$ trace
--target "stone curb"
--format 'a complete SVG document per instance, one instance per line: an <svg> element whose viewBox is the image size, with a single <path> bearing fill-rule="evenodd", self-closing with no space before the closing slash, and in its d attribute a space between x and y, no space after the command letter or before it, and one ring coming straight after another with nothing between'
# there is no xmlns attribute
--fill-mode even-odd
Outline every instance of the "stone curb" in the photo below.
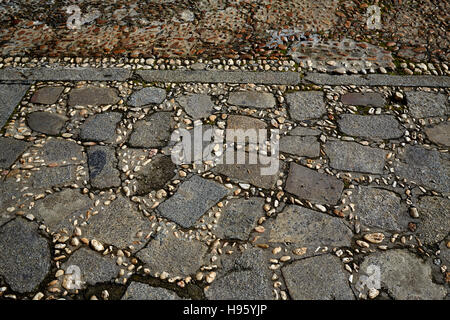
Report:
<svg viewBox="0 0 450 320"><path fill-rule="evenodd" d="M362 75L333 75L317 73L306 74L302 80L299 73L293 72L281 72L269 71L265 72L255 71L203 71L181 70L133 70L122 68L41 68L10 68L0 69L0 81L4 82L9 81L125 81L131 79L134 74L149 82L165 82L184 83L188 82L203 83L231 83L244 84L248 83L274 85L296 85L300 84L337 85L380 86L421 87L450 87L450 76L431 76L427 75L405 76L380 74Z"/></svg>

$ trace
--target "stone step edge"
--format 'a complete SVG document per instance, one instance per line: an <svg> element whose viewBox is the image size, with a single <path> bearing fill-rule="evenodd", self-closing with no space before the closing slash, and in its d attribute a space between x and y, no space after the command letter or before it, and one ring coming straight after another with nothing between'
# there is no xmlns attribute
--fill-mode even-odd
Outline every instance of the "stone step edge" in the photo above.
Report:
<svg viewBox="0 0 450 320"><path fill-rule="evenodd" d="M289 71L280 72L274 71L251 71L173 70L132 70L124 68L93 68L89 67L69 68L50 68L40 67L38 68L8 68L0 69L0 81L4 82L15 81L125 81L133 79L140 79L147 82L161 82L184 83L188 82L199 83L229 83L244 84L248 83L272 85L294 85L305 84L328 85L334 86L341 85L376 86L423 87L432 87L445 88L450 87L450 77L446 76L418 75L394 75L380 74L358 75L334 75L319 73L309 73L305 74Z"/></svg>

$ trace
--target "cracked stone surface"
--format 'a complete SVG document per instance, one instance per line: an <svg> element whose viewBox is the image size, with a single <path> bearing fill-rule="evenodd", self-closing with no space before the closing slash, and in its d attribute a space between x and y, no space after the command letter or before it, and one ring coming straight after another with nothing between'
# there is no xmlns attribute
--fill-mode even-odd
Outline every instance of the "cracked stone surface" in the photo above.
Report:
<svg viewBox="0 0 450 320"><path fill-rule="evenodd" d="M283 275L286 280L287 287L290 295L297 300L353 300L354 296L348 284L348 276L337 262L338 258L328 255L320 255L322 256L313 257L300 260L286 266L282 270Z"/></svg>
<svg viewBox="0 0 450 320"><path fill-rule="evenodd" d="M424 300L443 299L446 293L444 288L432 282L431 271L431 267L423 262L420 258L405 250L397 249L382 253L371 254L362 262L359 274L368 274L368 266L374 265L380 268L381 279L381 284L394 299L405 300Z"/></svg>
<svg viewBox="0 0 450 320"><path fill-rule="evenodd" d="M0 228L0 273L5 279L13 290L21 293L33 291L44 279L47 274L50 270L50 261L51 257L49 245L46 239L39 235L37 225L18 218L10 222Z"/></svg>
<svg viewBox="0 0 450 320"><path fill-rule="evenodd" d="M160 205L158 208L158 212L163 216L175 222L185 228L189 228L209 209L230 192L223 186L213 181L198 177L199 176L193 176L182 184L177 191L174 196Z"/></svg>

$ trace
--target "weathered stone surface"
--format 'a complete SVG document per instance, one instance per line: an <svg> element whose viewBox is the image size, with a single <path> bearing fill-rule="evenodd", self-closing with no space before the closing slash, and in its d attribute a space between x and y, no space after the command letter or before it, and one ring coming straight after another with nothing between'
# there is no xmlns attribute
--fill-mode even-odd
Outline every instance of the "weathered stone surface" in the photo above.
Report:
<svg viewBox="0 0 450 320"><path fill-rule="evenodd" d="M359 188L354 190L352 196L352 201L355 205L355 214L359 217L362 224L369 227L374 227L392 231L399 231L406 228L408 216L405 206L401 204L401 200L399 196L393 192L387 190L376 188L361 186Z"/></svg>
<svg viewBox="0 0 450 320"><path fill-rule="evenodd" d="M95 188L102 189L113 187L117 187L121 185L120 173L117 169L117 161L114 148L103 146L95 146L89 148L87 152L88 154L88 161L90 176L91 185Z"/></svg>
<svg viewBox="0 0 450 320"><path fill-rule="evenodd" d="M283 243L285 242L294 243L299 246L306 247L312 247L317 248L318 246L325 247L335 247L350 246L353 234L349 228L345 225L341 219L302 207L294 205L290 205L283 210L270 225L269 241Z"/></svg>
<svg viewBox="0 0 450 320"><path fill-rule="evenodd" d="M372 115L368 116L348 114L343 114L338 121L339 129L345 134L358 137L373 139L392 139L401 137L403 133L398 122L394 116L388 115Z"/></svg>
<svg viewBox="0 0 450 320"><path fill-rule="evenodd" d="M120 300L182 300L176 293L164 288L157 287L153 287L147 284L138 282L132 282L128 287L125 293Z"/></svg>
<svg viewBox="0 0 450 320"><path fill-rule="evenodd" d="M37 171L33 171L32 175L30 178L33 187L38 188L42 188L59 187L68 186L72 184L76 181L76 166L63 166L59 167L42 167Z"/></svg>
<svg viewBox="0 0 450 320"><path fill-rule="evenodd" d="M20 102L28 90L31 84L27 84L0 84L0 130L4 126L16 107Z"/></svg>
<svg viewBox="0 0 450 320"><path fill-rule="evenodd" d="M362 172L365 173L382 174L384 168L387 151L362 145L355 142L329 141L324 146L325 152L330 160L330 166L338 170Z"/></svg>
<svg viewBox="0 0 450 320"><path fill-rule="evenodd" d="M412 116L416 118L422 118L431 117L444 116L449 114L449 109L447 101L447 97L443 94L424 92L417 91L417 92L406 92L407 102L408 106Z"/></svg>
<svg viewBox="0 0 450 320"><path fill-rule="evenodd" d="M269 269L267 265L268 258L261 249L251 248L237 256L226 256L222 262L222 267L216 279L205 292L206 297L211 300L268 300L273 299L270 280Z"/></svg>
<svg viewBox="0 0 450 320"><path fill-rule="evenodd" d="M42 148L37 149L40 158L47 164L55 163L62 164L75 163L79 163L85 160L85 157L83 153L83 147L75 142L76 141L61 139L51 139L46 141Z"/></svg>
<svg viewBox="0 0 450 320"><path fill-rule="evenodd" d="M261 129L265 129L267 126L265 122L256 118L246 116L234 115L229 115L227 119L227 129L240 129L244 130L253 129L257 130Z"/></svg>
<svg viewBox="0 0 450 320"><path fill-rule="evenodd" d="M432 283L431 267L425 263L419 258L406 250L397 249L384 252L380 252L372 254L366 257L362 263L358 274L355 274L354 282L358 281L358 275L371 274L368 270L369 266L375 266L380 268L381 282L381 287L387 290L390 296L398 300L433 300L442 299L446 296L446 291L443 286Z"/></svg>
<svg viewBox="0 0 450 320"><path fill-rule="evenodd" d="M363 92L361 93L348 93L344 94L341 98L341 102L346 105L366 106L381 107L385 106L385 100L384 96L380 93L374 92Z"/></svg>
<svg viewBox="0 0 450 320"><path fill-rule="evenodd" d="M155 156L149 164L143 167L135 175L138 182L136 192L137 195L144 195L149 193L154 190L158 190L164 187L166 183L170 181L175 175L176 165L172 161L171 156Z"/></svg>
<svg viewBox="0 0 450 320"><path fill-rule="evenodd" d="M166 96L166 92L163 88L150 87L146 87L135 92L129 97L128 101L128 105L135 107L139 107L150 104L159 104L163 102Z"/></svg>
<svg viewBox="0 0 450 320"><path fill-rule="evenodd" d="M256 225L259 218L265 215L264 210L263 212L264 199L254 197L256 198L242 199L232 199L226 204L222 210L221 217L218 223L215 233L219 238L228 239L248 240L250 233Z"/></svg>
<svg viewBox="0 0 450 320"><path fill-rule="evenodd" d="M424 244L433 244L442 240L450 233L450 200L446 198L425 196L419 200L418 207L421 223L418 223L417 234Z"/></svg>
<svg viewBox="0 0 450 320"><path fill-rule="evenodd" d="M253 108L262 109L272 108L276 106L276 102L275 97L271 93L251 91L241 91L239 92L231 92L228 101L229 104L234 105Z"/></svg>
<svg viewBox="0 0 450 320"><path fill-rule="evenodd" d="M39 220L42 220L45 225L54 233L63 228L69 230L73 229L73 221L81 214L85 215L92 203L89 197L81 194L80 190L71 189L67 189L60 192L49 195L43 199L37 201L35 206L32 211L33 215Z"/></svg>
<svg viewBox="0 0 450 320"><path fill-rule="evenodd" d="M45 277L50 270L50 258L51 258L49 245L45 239L39 235L37 225L26 221L20 218L17 218L4 225L0 229L0 274L14 291L22 293L35 290Z"/></svg>
<svg viewBox="0 0 450 320"><path fill-rule="evenodd" d="M296 195L302 199L305 199L321 203L334 204L339 200L344 186L343 182L329 175L320 173L314 170L302 166L292 162L290 166L290 169L285 189L288 192Z"/></svg>
<svg viewBox="0 0 450 320"><path fill-rule="evenodd" d="M323 92L319 91L306 91L302 92L298 92L290 93L286 94L286 100L288 104L289 108L289 113L293 120L299 121L304 120L310 119L319 118L326 113L326 108L323 96Z"/></svg>
<svg viewBox="0 0 450 320"><path fill-rule="evenodd" d="M219 164L211 170L213 172L217 174L221 174L238 181L239 182L249 183L257 187L268 189L273 188L279 176L279 158L273 158L265 157L266 160L272 161L269 166L257 159L257 164L249 164L250 160L248 153L245 153L245 164ZM235 162L237 163L237 157L235 153Z"/></svg>
<svg viewBox="0 0 450 320"><path fill-rule="evenodd" d="M58 100L61 94L64 90L64 86L50 86L48 87L43 87L36 90L31 99L30 102L38 104L55 104Z"/></svg>
<svg viewBox="0 0 450 320"><path fill-rule="evenodd" d="M106 87L87 86L82 88L73 89L70 93L68 102L69 106L84 106L91 105L93 106L114 104L118 102L120 98L119 98L115 89Z"/></svg>
<svg viewBox="0 0 450 320"><path fill-rule="evenodd" d="M277 72L267 71L263 72L243 71L228 72L218 71L211 71L175 70L137 70L136 74L140 75L146 82L167 82L184 83L188 82L209 83L240 83L247 84L251 83L256 84L279 84L294 85L300 83L300 75L296 72Z"/></svg>
<svg viewBox="0 0 450 320"><path fill-rule="evenodd" d="M450 163L448 155L439 153L438 151L428 150L420 146L412 146L408 145L405 149L399 152L399 162L394 163L395 172L399 176L415 182L423 186L442 192L450 192L450 187L449 179L450 171Z"/></svg>
<svg viewBox="0 0 450 320"><path fill-rule="evenodd" d="M450 145L450 122L446 121L447 122L442 122L438 124L430 126L424 128L424 130L429 140L437 144L440 144L449 147Z"/></svg>
<svg viewBox="0 0 450 320"><path fill-rule="evenodd" d="M65 116L53 113L47 112L43 112L37 111L39 112L34 112L27 115L27 123L30 128L34 131L50 135L59 135L67 120L69 120Z"/></svg>
<svg viewBox="0 0 450 320"><path fill-rule="evenodd" d="M82 67L72 68L60 67L58 68L38 67L36 68L5 68L0 70L0 80L23 80L52 81L124 81L131 77L132 71L124 68L100 68Z"/></svg>
<svg viewBox="0 0 450 320"><path fill-rule="evenodd" d="M317 129L313 129L305 127L298 126L290 131L289 134L289 135L294 136L317 136L321 134L321 131Z"/></svg>
<svg viewBox="0 0 450 320"><path fill-rule="evenodd" d="M147 119L138 121L134 126L134 129L130 137L129 142L130 146L134 147L151 148L163 147L166 146L170 139L172 124L171 114L168 112L156 112L148 117Z"/></svg>
<svg viewBox="0 0 450 320"><path fill-rule="evenodd" d="M122 117L121 113L115 112L109 112L107 113L97 114L88 118L82 126L81 125L80 137L82 140L91 141L97 141L114 142L114 138L116 134L116 128L117 124L121 121Z"/></svg>
<svg viewBox="0 0 450 320"><path fill-rule="evenodd" d="M157 210L162 216L175 222L185 228L191 228L201 216L221 199L230 192L223 186L213 181L202 178L195 175L188 180L182 183L176 193L170 198L158 206Z"/></svg>
<svg viewBox="0 0 450 320"><path fill-rule="evenodd" d="M12 138L0 137L0 169L6 169L10 167L26 149L30 144L26 142Z"/></svg>
<svg viewBox="0 0 450 320"><path fill-rule="evenodd" d="M287 153L299 156L310 157L318 157L320 154L320 144L316 137L309 136L305 137L297 136L285 136L280 139L280 152Z"/></svg>
<svg viewBox="0 0 450 320"><path fill-rule="evenodd" d="M205 118L212 114L214 110L214 104L212 101L210 96L205 94L187 94L189 95L184 95L178 98L177 97L177 102L183 107L187 114L188 114L195 119Z"/></svg>
<svg viewBox="0 0 450 320"><path fill-rule="evenodd" d="M183 276L192 275L208 260L205 259L208 249L207 245L197 240L190 240L184 236L176 237L171 229L162 228L146 247L137 253L137 257L145 263L152 273L165 271L172 276Z"/></svg>
<svg viewBox="0 0 450 320"><path fill-rule="evenodd" d="M136 251L145 245L144 238L138 238L137 233L143 231L143 237L147 235L150 228L150 223L135 207L128 199L122 196L118 196L112 203L99 213L89 219L89 224L84 228L83 235L90 239L95 239L104 244L110 244L120 248L125 248L131 244Z"/></svg>
<svg viewBox="0 0 450 320"><path fill-rule="evenodd" d="M348 276L343 269L339 258L333 256L329 254L317 256L296 261L282 268L282 272L290 295L294 300L353 300L354 296L352 291L348 284Z"/></svg>
<svg viewBox="0 0 450 320"><path fill-rule="evenodd" d="M81 273L81 282L90 285L94 285L98 283L103 283L110 282L119 274L120 267L116 265L115 261L109 257L96 252L87 248L80 248L72 254L68 260L61 267L66 271L71 266L79 266Z"/></svg>
<svg viewBox="0 0 450 320"><path fill-rule="evenodd" d="M447 237L447 239L441 242L441 243L439 247L440 252L439 257L441 260L443 265L445 265L448 267L450 267L450 247L447 246L447 243L450 242L450 238Z"/></svg>

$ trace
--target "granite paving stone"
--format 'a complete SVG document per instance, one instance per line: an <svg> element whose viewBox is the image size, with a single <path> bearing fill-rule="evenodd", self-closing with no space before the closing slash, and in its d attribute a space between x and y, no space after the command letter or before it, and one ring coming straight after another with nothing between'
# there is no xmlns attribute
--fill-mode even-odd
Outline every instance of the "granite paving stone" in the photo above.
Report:
<svg viewBox="0 0 450 320"><path fill-rule="evenodd" d="M30 102L38 104L55 104L64 90L64 86L46 86L48 87L44 87L37 89L30 100Z"/></svg>
<svg viewBox="0 0 450 320"><path fill-rule="evenodd" d="M230 93L228 100L229 104L243 107L247 107L259 109L265 109L272 108L276 106L276 102L275 97L271 93L251 91L239 91Z"/></svg>
<svg viewBox="0 0 450 320"><path fill-rule="evenodd" d="M129 97L128 102L129 105L135 107L140 107L145 105L154 104L159 104L163 102L166 96L166 92L164 89L153 87L146 87L135 92Z"/></svg>
<svg viewBox="0 0 450 320"><path fill-rule="evenodd" d="M0 158L0 169L6 169L10 167L27 148L31 144L24 141L11 138L0 137L0 151L1 149Z"/></svg>
<svg viewBox="0 0 450 320"><path fill-rule="evenodd" d="M351 171L376 174L382 174L384 170L385 160L387 153L385 150L362 145L355 142L332 141L328 141L324 146L324 150L330 161L330 166L335 169L346 171Z"/></svg>
<svg viewBox="0 0 450 320"><path fill-rule="evenodd" d="M153 287L147 284L138 282L132 282L128 287L126 291L120 300L182 300L176 293L167 289L158 287Z"/></svg>
<svg viewBox="0 0 450 320"><path fill-rule="evenodd" d="M422 118L444 116L449 114L448 98L443 94L432 93L426 92L413 91L413 92L406 92L407 104L412 116L416 118Z"/></svg>
<svg viewBox="0 0 450 320"><path fill-rule="evenodd" d="M229 191L223 186L214 181L202 178L195 175L189 179L182 183L175 194L170 198L158 206L157 211L164 217L175 222L184 228L191 228L199 218L209 209L229 193Z"/></svg>
<svg viewBox="0 0 450 320"><path fill-rule="evenodd" d="M340 199L344 186L343 182L329 175L320 173L314 170L302 166L292 162L290 168L285 188L287 192L294 194L300 198L318 202L320 204L335 204Z"/></svg>
<svg viewBox="0 0 450 320"><path fill-rule="evenodd" d="M404 133L395 117L390 115L374 115L368 116L348 114L342 114L338 121L339 129L345 134L351 136L359 137L367 139L389 139L400 138Z"/></svg>
<svg viewBox="0 0 450 320"><path fill-rule="evenodd" d="M385 99L383 95L379 93L373 92L363 92L359 93L348 93L344 94L341 98L341 102L346 105L367 106L380 107L384 107L385 103Z"/></svg>
<svg viewBox="0 0 450 320"><path fill-rule="evenodd" d="M177 102L183 107L187 114L188 114L194 119L198 119L205 118L211 115L214 111L214 104L209 95L203 94L187 94L177 98Z"/></svg>
<svg viewBox="0 0 450 320"><path fill-rule="evenodd" d="M111 143L115 141L114 140L116 133L116 128L117 124L121 121L122 117L121 113L115 112L110 112L106 113L97 114L88 118L81 127L80 134L80 138L85 141L93 141L100 142L102 141Z"/></svg>
<svg viewBox="0 0 450 320"><path fill-rule="evenodd" d="M438 124L425 127L424 130L429 140L439 145L443 145L447 147L450 147L450 122L446 121L447 122L442 122Z"/></svg>
<svg viewBox="0 0 450 320"><path fill-rule="evenodd" d="M170 139L171 131L173 124L170 112L156 112L151 115L144 120L140 120L134 125L134 129L131 135L128 143L131 147L144 148L154 148L163 147L167 145Z"/></svg>
<svg viewBox="0 0 450 320"><path fill-rule="evenodd" d="M319 91L300 91L286 94L286 100L289 107L289 113L292 119L298 121L319 118L327 112L323 96L323 92Z"/></svg>
<svg viewBox="0 0 450 320"><path fill-rule="evenodd" d="M89 147L87 151L90 181L91 185L95 188L102 189L120 186L121 182L120 173L117 168L117 161L115 153L115 149L110 147L104 146L92 146L94 147Z"/></svg>
<svg viewBox="0 0 450 320"><path fill-rule="evenodd" d="M320 144L317 138L312 136L308 136L304 137L300 136L285 136L280 139L280 143L279 148L280 148L280 152L287 153L299 156L310 157L310 158L319 157L320 153Z"/></svg>
<svg viewBox="0 0 450 320"><path fill-rule="evenodd" d="M40 235L38 231L38 226L34 223L25 221L19 217L0 227L0 275L4 277L6 281L13 290L20 293L31 292L38 289L37 288L47 275L50 270L51 260L50 248L47 240Z"/></svg>
<svg viewBox="0 0 450 320"><path fill-rule="evenodd" d="M120 100L115 89L106 87L88 86L82 88L72 89L69 94L69 98L68 102L69 106L86 106L90 105L92 106L105 105L109 105L116 104Z"/></svg>
<svg viewBox="0 0 450 320"><path fill-rule="evenodd" d="M45 134L54 136L59 135L65 124L68 119L66 116L54 113L37 111L38 112L33 112L27 115L27 123L30 128L34 131Z"/></svg>
<svg viewBox="0 0 450 320"><path fill-rule="evenodd" d="M442 240L449 234L450 226L450 200L446 198L428 196L424 196L418 201L417 207L419 214L420 223L418 225L417 234L424 244L433 244Z"/></svg>
<svg viewBox="0 0 450 320"><path fill-rule="evenodd" d="M20 102L30 87L29 83L4 84L0 83L0 130L4 126L10 117L13 112Z"/></svg>

